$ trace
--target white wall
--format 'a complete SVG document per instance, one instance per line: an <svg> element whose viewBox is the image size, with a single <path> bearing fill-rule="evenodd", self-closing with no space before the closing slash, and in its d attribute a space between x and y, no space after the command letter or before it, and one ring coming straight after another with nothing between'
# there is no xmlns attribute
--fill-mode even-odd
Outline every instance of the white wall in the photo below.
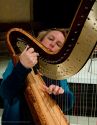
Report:
<svg viewBox="0 0 97 125"><path fill-rule="evenodd" d="M88 83L97 84L97 58L93 58L95 59L89 59L88 61L82 69L76 74L69 78L68 79L69 82L78 83Z"/></svg>

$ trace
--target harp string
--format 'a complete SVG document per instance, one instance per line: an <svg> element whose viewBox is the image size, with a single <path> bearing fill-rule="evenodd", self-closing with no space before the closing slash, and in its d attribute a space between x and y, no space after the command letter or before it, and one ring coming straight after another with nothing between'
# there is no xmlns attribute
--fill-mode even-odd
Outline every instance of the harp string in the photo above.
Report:
<svg viewBox="0 0 97 125"><path fill-rule="evenodd" d="M97 49L96 51L97 45L96 48L94 50L92 55L91 56L91 57L81 71L72 77L71 77L67 80L71 83L69 84L72 85L72 89L76 98L75 101L74 107L72 113L73 116L75 116L77 117L74 117L74 119L76 122L76 124L80 124L82 125L81 120L85 120L86 125L90 125L95 124L96 125L97 123L97 117L96 119L97 115L97 67L96 69L97 65ZM70 122L70 118L71 118L70 116L69 120ZM92 121L92 124L91 123Z"/></svg>
<svg viewBox="0 0 97 125"><path fill-rule="evenodd" d="M44 80L45 84L49 87L49 85L53 84L53 80L50 79L46 77L43 77L43 80ZM61 115L60 115L60 118L57 117L57 120L58 120L59 124L61 125ZM52 108L52 105L51 108L50 108L52 113L54 113L56 118L56 114L53 108ZM57 80L55 80L55 85L59 84L57 83ZM47 102L45 102L45 105L47 105ZM51 94L50 97L53 98ZM49 100L50 98L48 98ZM55 98L55 100L57 99ZM49 108L48 109L49 110ZM59 100L59 99L58 99ZM59 120L60 119L60 120Z"/></svg>
<svg viewBox="0 0 97 125"><path fill-rule="evenodd" d="M61 125L61 120L62 116L61 115L59 116L58 114L58 117L54 108L54 105L52 103L48 103L50 102L50 95L45 101L44 97L46 97L47 92L46 94L45 92L43 97L43 94L41 92L41 90L40 92L37 86L37 91L39 91L41 97L45 105L48 109L48 113L49 111L51 115L52 116L52 115L56 117L53 117L52 118L57 121L58 125ZM46 80L46 82L49 86L50 81L52 80L49 80L47 77ZM47 82L48 80L49 82ZM37 82L37 79L36 80ZM52 83L53 83L53 82L52 81ZM52 107L53 107L53 108L52 109Z"/></svg>

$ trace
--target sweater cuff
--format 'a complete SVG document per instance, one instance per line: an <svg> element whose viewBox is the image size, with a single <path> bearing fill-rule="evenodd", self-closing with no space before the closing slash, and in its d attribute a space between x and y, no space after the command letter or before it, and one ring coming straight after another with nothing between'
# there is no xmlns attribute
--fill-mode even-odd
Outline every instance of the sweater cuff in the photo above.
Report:
<svg viewBox="0 0 97 125"><path fill-rule="evenodd" d="M18 72L22 75L24 76L27 75L29 75L27 74L31 72L31 68L26 68L22 65L20 61L16 64L15 69L16 71L17 69L17 73Z"/></svg>

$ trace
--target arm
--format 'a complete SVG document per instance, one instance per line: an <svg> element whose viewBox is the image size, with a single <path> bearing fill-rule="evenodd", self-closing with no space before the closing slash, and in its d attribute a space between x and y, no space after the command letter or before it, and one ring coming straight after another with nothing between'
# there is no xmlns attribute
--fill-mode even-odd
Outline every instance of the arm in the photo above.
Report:
<svg viewBox="0 0 97 125"><path fill-rule="evenodd" d="M12 60L9 64L3 76L3 80L0 87L0 93L2 97L2 98L6 99L10 99L14 98L14 97L19 95L19 94L24 92L25 86L25 80L28 74L31 70L32 67L35 66L36 62L37 64L37 58L38 54L36 52L35 53L33 48L29 48L29 46L27 46L24 50L19 57L19 61L20 60L16 65L15 68L13 65Z"/></svg>
<svg viewBox="0 0 97 125"><path fill-rule="evenodd" d="M26 78L28 74L31 70L26 68L25 68L19 61L15 67L14 68L12 61L10 61L7 68L6 69L3 75L3 80L0 87L0 96L1 94L2 98L11 99L18 95L19 92L22 91L25 81Z"/></svg>

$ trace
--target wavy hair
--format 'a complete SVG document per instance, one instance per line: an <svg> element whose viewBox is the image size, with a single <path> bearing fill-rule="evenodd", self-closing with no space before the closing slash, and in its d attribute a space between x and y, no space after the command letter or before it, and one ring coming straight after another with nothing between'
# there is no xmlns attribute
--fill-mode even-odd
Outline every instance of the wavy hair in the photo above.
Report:
<svg viewBox="0 0 97 125"><path fill-rule="evenodd" d="M64 36L66 38L68 31L67 29L55 28L51 28L53 29L50 29L39 32L37 39L41 41L42 41L47 34L52 31L60 31Z"/></svg>

